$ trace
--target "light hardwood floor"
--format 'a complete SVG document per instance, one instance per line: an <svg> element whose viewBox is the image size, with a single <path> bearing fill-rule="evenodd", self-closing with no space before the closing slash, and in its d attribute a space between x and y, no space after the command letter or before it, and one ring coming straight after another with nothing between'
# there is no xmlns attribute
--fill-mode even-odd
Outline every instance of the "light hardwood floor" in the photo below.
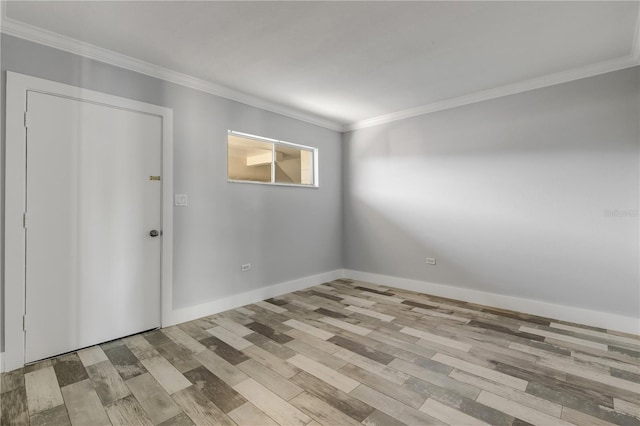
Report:
<svg viewBox="0 0 640 426"><path fill-rule="evenodd" d="M41 362L1 375L1 424L62 425L307 425L503 425L640 425L640 337L635 336L349 280L335 281L176 326L121 339Z"/></svg>

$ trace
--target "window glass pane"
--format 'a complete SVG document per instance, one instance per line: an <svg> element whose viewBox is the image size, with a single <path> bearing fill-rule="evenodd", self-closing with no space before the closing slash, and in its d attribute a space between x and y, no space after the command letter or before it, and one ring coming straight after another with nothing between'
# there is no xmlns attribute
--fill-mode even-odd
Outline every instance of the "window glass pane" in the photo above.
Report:
<svg viewBox="0 0 640 426"><path fill-rule="evenodd" d="M229 134L228 137L228 179L233 180L241 180L263 182L271 182L271 164L273 160L272 143L259 141L249 138L241 137Z"/></svg>
<svg viewBox="0 0 640 426"><path fill-rule="evenodd" d="M314 185L314 163L313 152L309 150L301 150L301 184L306 185Z"/></svg>
<svg viewBox="0 0 640 426"><path fill-rule="evenodd" d="M277 144L275 146L276 159L275 170L275 182L280 183L284 183L308 185L313 185L313 151L285 145Z"/></svg>

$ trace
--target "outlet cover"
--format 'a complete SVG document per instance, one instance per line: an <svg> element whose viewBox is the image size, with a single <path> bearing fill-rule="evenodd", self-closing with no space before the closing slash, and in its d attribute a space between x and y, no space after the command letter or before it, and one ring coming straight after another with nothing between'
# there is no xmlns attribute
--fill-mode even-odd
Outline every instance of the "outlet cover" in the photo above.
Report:
<svg viewBox="0 0 640 426"><path fill-rule="evenodd" d="M188 199L187 194L175 194L175 206L187 206L188 204Z"/></svg>
<svg viewBox="0 0 640 426"><path fill-rule="evenodd" d="M437 264L436 263L436 258L426 258L426 264L433 265Z"/></svg>
<svg viewBox="0 0 640 426"><path fill-rule="evenodd" d="M242 272L246 272L250 270L251 270L251 264L245 264L241 265L241 270Z"/></svg>

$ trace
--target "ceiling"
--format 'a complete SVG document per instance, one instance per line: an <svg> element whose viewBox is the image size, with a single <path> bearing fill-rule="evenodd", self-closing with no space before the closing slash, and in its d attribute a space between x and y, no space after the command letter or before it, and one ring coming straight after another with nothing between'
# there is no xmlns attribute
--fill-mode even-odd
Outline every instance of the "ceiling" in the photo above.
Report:
<svg viewBox="0 0 640 426"><path fill-rule="evenodd" d="M299 2L85 1L8 1L3 19L3 32L23 26L30 29L30 33L42 29L146 62L176 75L193 77L202 84L211 83L221 95L273 110L316 119L338 129L356 128L360 125L415 115L480 97L493 97L638 64L638 32L639 2L594 1L590 2L483 2L420 2L413 1Z"/></svg>

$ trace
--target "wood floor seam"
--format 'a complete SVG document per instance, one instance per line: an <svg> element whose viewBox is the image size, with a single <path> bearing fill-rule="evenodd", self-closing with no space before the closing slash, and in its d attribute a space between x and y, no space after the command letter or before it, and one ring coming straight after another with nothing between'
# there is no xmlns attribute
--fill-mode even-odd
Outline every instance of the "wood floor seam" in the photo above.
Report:
<svg viewBox="0 0 640 426"><path fill-rule="evenodd" d="M640 426L640 340L639 336L358 281L341 279L173 326L128 337L32 364L0 376L0 425L120 425L331 426L346 425L385 426L420 425L607 425Z"/></svg>

